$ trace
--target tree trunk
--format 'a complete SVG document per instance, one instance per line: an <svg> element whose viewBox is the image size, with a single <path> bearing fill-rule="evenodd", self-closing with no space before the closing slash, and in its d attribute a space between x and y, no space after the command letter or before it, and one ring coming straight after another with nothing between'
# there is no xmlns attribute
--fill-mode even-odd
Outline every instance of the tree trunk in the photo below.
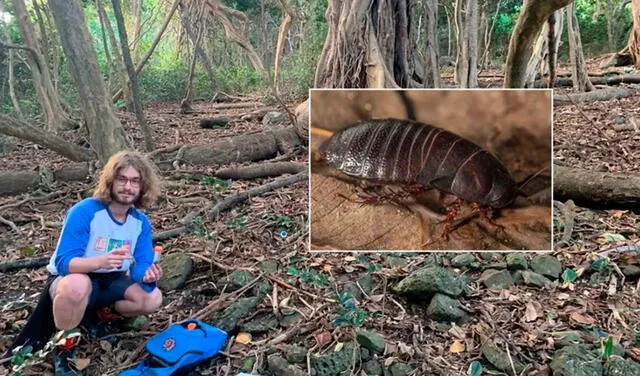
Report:
<svg viewBox="0 0 640 376"><path fill-rule="evenodd" d="M285 0L280 0L283 9L286 14L280 26L277 42L275 54L274 71L273 85L274 85L276 95L280 94L279 93L278 79L280 60L282 51L284 43L284 39L286 35L290 28L292 22L296 16L295 12L292 6Z"/></svg>
<svg viewBox="0 0 640 376"><path fill-rule="evenodd" d="M489 27L489 23L487 20L487 33L485 33L484 50L480 60L480 65L483 69L487 67L487 61L489 58L491 41L493 33L498 16L501 4L502 4L502 0L498 0L498 2L496 6L496 10Z"/></svg>
<svg viewBox="0 0 640 376"><path fill-rule="evenodd" d="M102 0L95 0L96 7L101 28L101 33L103 45L105 56L107 63L107 76L106 87L108 91L111 86L112 75L113 61L111 58L109 50L109 45L107 39L107 32L105 23L104 10L102 4Z"/></svg>
<svg viewBox="0 0 640 376"><path fill-rule="evenodd" d="M61 127L66 128L73 126L74 122L69 117L64 110L50 78L48 67L27 12L24 0L13 0L14 10L16 13L16 20L24 43L30 48L26 56L26 60L31 72L38 100L42 108L44 115L44 121L47 125L48 130L55 131Z"/></svg>
<svg viewBox="0 0 640 376"><path fill-rule="evenodd" d="M555 11L565 6L573 0L525 0L510 40L506 65L504 88L523 88L525 84L527 65L531 57L533 49L533 44L548 17Z"/></svg>
<svg viewBox="0 0 640 376"><path fill-rule="evenodd" d="M106 14L102 0L96 0L96 5L99 16L104 22L108 32L115 59L114 61L118 74L121 90L123 90L123 94L126 108L128 112L133 112L135 108L127 80L126 73L126 69L112 26Z"/></svg>
<svg viewBox="0 0 640 376"><path fill-rule="evenodd" d="M136 67L135 71L138 76L148 60L154 51L158 44L171 19L177 8L179 3L182 0L175 0L170 10L167 14L163 23L161 27L158 31L151 46ZM123 90L122 88L112 95L111 101L116 102L123 94ZM117 50L117 47L113 48ZM123 87L126 88L126 85Z"/></svg>
<svg viewBox="0 0 640 376"><path fill-rule="evenodd" d="M467 0L464 10L460 8L462 5L462 0L456 0L456 12L457 18L456 23L458 30L459 48L457 55L456 66L456 71L457 85L462 88L473 88L477 87L477 83L478 31L478 23L477 0ZM461 19L464 12L464 20Z"/></svg>
<svg viewBox="0 0 640 376"><path fill-rule="evenodd" d="M449 9L449 8L446 4L442 6L445 8L447 23L447 55L446 53L447 59L451 57L452 44L451 31L452 30L451 23L451 19Z"/></svg>
<svg viewBox="0 0 640 376"><path fill-rule="evenodd" d="M573 199L578 205L595 205L599 207L610 207L627 208L630 206L640 207L640 192L638 188L640 185L640 176L627 174L615 174L578 169L554 165L554 199L559 200Z"/></svg>
<svg viewBox="0 0 640 376"><path fill-rule="evenodd" d="M579 92L591 91L595 89L589 79L586 68L586 64L582 48L578 21L573 2L566 7L567 15L567 29L570 48L570 58L572 69L572 77L574 86Z"/></svg>
<svg viewBox="0 0 640 376"><path fill-rule="evenodd" d="M92 160L93 156L90 150L81 147L73 144L67 141L63 138L51 132L45 132L40 129L33 127L24 121L11 118L5 115L0 115L0 133L30 141L48 148L73 161L85 161Z"/></svg>
<svg viewBox="0 0 640 376"><path fill-rule="evenodd" d="M411 23L410 12L406 0L393 1L389 0L375 1L371 0L363 1L350 0L346 1L330 0L326 13L328 31L324 46L317 66L315 78L315 87L349 88L399 87L417 87L417 83L413 81L414 69L409 59L415 49L415 41L410 41L408 37Z"/></svg>
<svg viewBox="0 0 640 376"><path fill-rule="evenodd" d="M140 57L140 47L142 35L141 31L142 11L142 6L143 0L131 0L131 11L133 20L132 35L132 45L131 49L133 53L133 60L138 62Z"/></svg>
<svg viewBox="0 0 640 376"><path fill-rule="evenodd" d="M7 49L8 57L8 68L8 76L9 94L14 110L19 117L22 118L24 117L20 107L19 102L15 93L15 81L13 69L14 69L13 58L14 53L13 49ZM2 26L5 32L5 36L8 44L12 44L11 36L10 35L6 28L4 28L4 24L0 22L0 26ZM2 9L0 7L0 12Z"/></svg>
<svg viewBox="0 0 640 376"><path fill-rule="evenodd" d="M462 63L466 58L466 52L468 51L465 44L464 33L462 18L462 0L455 0L453 12L456 47L456 55L454 75L454 81L459 87L463 87L461 83L468 74L464 71L468 66Z"/></svg>
<svg viewBox="0 0 640 376"><path fill-rule="evenodd" d="M118 26L121 48L129 80L130 89L132 96L136 117L144 136L145 148L148 152L153 150L153 138L151 130L148 125L144 116L142 103L139 92L137 75L134 68L128 45L127 35L121 8L120 0L112 0L112 2L114 13Z"/></svg>
<svg viewBox="0 0 640 376"><path fill-rule="evenodd" d="M633 25L630 37L627 45L629 54L633 63L637 69L640 69L640 0L632 0L632 11Z"/></svg>
<svg viewBox="0 0 640 376"><path fill-rule="evenodd" d="M79 93L79 99L82 105L84 116L89 133L91 145L100 160L104 163L113 154L128 147L123 129L112 109L110 101L107 95L98 65L96 53L92 46L90 34L87 29L83 12L78 0L50 0L49 4L58 30L62 45L68 60L68 68L77 86Z"/></svg>
<svg viewBox="0 0 640 376"><path fill-rule="evenodd" d="M549 29L550 25L549 22L545 22L534 45L532 54L527 66L525 81L525 87L534 87L536 81L538 77L544 77L549 75L549 37L550 33ZM559 9L553 13L555 19L553 35L554 37L552 50L553 56L553 60L557 62L557 57L564 25L564 9Z"/></svg>
<svg viewBox="0 0 640 376"><path fill-rule="evenodd" d="M194 33L187 9L186 10L181 0L179 2L181 17L181 22L186 31L189 38L194 46L196 55L200 57L202 63L206 70L210 80L211 90L215 93L217 89L217 84L215 79L215 75L212 67L212 63L202 47L202 43L196 43L198 36ZM203 33L207 31L206 26L203 22Z"/></svg>
<svg viewBox="0 0 640 376"><path fill-rule="evenodd" d="M436 88L440 88L439 54L437 24L438 14L437 16L438 0L427 0L424 2L425 22L425 58L424 81L424 87Z"/></svg>

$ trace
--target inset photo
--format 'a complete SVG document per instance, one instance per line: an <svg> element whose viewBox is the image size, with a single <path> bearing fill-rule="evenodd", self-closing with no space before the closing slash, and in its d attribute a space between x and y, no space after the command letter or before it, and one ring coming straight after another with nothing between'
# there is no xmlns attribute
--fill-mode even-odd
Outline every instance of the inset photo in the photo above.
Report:
<svg viewBox="0 0 640 376"><path fill-rule="evenodd" d="M310 90L311 183L310 188L311 251L444 250L495 250L550 251L552 247L552 177L552 91L547 90Z"/></svg>

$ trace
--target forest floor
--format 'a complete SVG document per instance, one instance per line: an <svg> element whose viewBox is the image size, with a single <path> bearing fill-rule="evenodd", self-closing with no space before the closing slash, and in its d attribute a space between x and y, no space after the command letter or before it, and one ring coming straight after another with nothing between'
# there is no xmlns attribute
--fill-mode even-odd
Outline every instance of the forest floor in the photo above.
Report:
<svg viewBox="0 0 640 376"><path fill-rule="evenodd" d="M221 215L218 221L200 220L191 233L163 242L166 253L188 253L195 263L194 272L183 287L165 292L164 306L136 330L115 334L120 341L114 346L104 339L82 338L79 358L88 359L89 374L113 375L144 357L143 342L172 323L200 314L206 321L229 329L231 339L220 356L197 371L201 375L234 375L242 371L265 375L326 375L452 375L510 374L523 372L528 375L551 375L551 359L562 358L564 345L580 343L597 358L613 352L633 361L640 362L640 291L637 287L640 252L620 252L619 246L638 243L639 213L621 209L598 210L576 207L572 212L574 225L569 239L551 257L561 263L560 271L544 271L534 254L525 255L527 268L548 276L540 288L518 279L513 256L486 252L461 261L455 254L308 253L308 184L299 183L256 198ZM613 123L638 117L640 96L609 101L554 108L554 158L569 166L619 172L638 170L640 136L632 130L613 131ZM12 208L2 208L28 196L0 197L0 214L20 227L20 236L0 224L0 263L17 259L49 256L54 249L65 212L92 186L89 182L56 185L56 195L43 201L33 200ZM247 122L214 131L198 128L197 118L243 110L215 110L216 104L197 102L195 115L179 115L177 102L149 103L146 113L160 148L179 143L201 143L221 137L261 130L262 123ZM48 276L45 268L0 273L0 351L4 352L26 320ZM155 232L173 228L191 209L239 191L266 183L269 179L237 180L224 192L199 181L180 181L164 191L164 199L148 212ZM447 293L447 282L436 281L437 291L456 297L450 305L457 307L458 324L441 323L433 319L435 299L443 294L407 297L397 285L426 266L440 277L464 282L464 292ZM0 163L9 170L30 169L40 164L52 167L65 163L64 158L20 140L13 151L0 156ZM24 374L52 374L51 355L44 361L28 368ZM127 130L139 144L142 136L134 130L134 115L118 112ZM567 219L562 212L553 216L557 242ZM180 166L180 172L212 173L216 169ZM307 156L304 152L289 159L305 163ZM67 138L79 142L82 138L71 131ZM163 174L166 181L176 175L174 171ZM289 231L285 238L280 235L283 228Z"/></svg>

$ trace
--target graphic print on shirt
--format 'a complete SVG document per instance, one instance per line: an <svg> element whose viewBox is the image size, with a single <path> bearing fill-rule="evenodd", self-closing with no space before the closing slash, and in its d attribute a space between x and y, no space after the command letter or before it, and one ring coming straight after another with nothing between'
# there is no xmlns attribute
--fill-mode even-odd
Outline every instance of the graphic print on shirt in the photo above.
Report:
<svg viewBox="0 0 640 376"><path fill-rule="evenodd" d="M110 238L108 242L108 246L106 250L108 252L110 252L116 249L123 247L123 246L128 245L130 250L131 249L132 241L130 240L124 240L114 239ZM96 244L100 241L99 237L96 242ZM96 246L96 250L98 248L97 244Z"/></svg>

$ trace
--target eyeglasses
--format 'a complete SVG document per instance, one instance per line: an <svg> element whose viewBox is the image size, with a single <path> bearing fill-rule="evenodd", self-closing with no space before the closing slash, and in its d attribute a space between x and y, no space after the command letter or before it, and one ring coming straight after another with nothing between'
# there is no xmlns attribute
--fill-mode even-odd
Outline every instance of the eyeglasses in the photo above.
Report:
<svg viewBox="0 0 640 376"><path fill-rule="evenodd" d="M126 186L127 182L128 184L129 182L132 187L136 188L140 187L141 183L141 182L140 178L128 178L124 176L117 176L115 180L115 183L120 186Z"/></svg>

